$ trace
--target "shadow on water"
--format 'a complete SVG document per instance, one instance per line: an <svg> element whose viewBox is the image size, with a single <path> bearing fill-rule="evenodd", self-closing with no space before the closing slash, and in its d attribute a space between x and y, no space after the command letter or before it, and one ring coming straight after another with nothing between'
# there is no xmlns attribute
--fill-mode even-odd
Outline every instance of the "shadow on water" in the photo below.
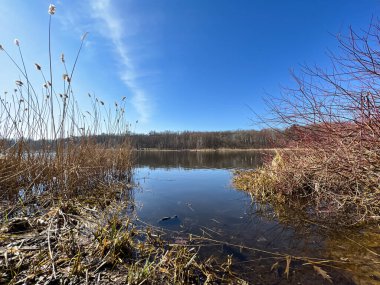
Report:
<svg viewBox="0 0 380 285"><path fill-rule="evenodd" d="M232 268L254 284L331 284L324 274L328 274L335 284L380 284L379 264L379 230L338 233L319 225L308 223L293 210L252 203L251 197L245 193L234 189L231 182L234 169L255 168L262 164L263 156L260 152L239 151L227 152L214 152L145 151L136 153L136 163L135 178L139 186L135 191L136 213L140 220L153 226L164 229L165 236L174 243L187 244L189 234L196 241L197 237L203 237L200 241L203 245L198 253L203 257L213 256L223 263L231 256ZM335 261L315 263L317 258ZM290 265L287 272L287 258Z"/></svg>

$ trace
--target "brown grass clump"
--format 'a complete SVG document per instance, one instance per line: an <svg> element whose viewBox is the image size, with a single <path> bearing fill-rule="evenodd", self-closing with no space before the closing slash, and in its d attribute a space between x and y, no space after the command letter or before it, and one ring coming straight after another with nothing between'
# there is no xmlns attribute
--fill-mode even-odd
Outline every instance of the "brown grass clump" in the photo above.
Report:
<svg viewBox="0 0 380 285"><path fill-rule="evenodd" d="M34 213L30 215L31 205L20 205L12 212L18 212L17 217L2 220L0 232L0 282L14 284L44 284L52 282L75 284L220 284L248 284L236 277L226 268L219 266L211 259L201 262L198 257L198 252L195 247L191 247L180 244L171 244L163 240L159 234L148 228L138 228L128 216L121 214L121 210L128 206L130 201L117 199L112 195L120 194L119 190L112 193L108 189L107 194L100 191L93 194L95 199L88 197L71 201L62 201L56 200L43 202L42 196L38 200L40 207ZM110 202L105 206L96 198L103 194L107 195Z"/></svg>
<svg viewBox="0 0 380 285"><path fill-rule="evenodd" d="M302 208L309 217L346 225L378 220L380 216L380 109L379 73L380 63L378 44L380 33L380 25L371 25L367 32L358 34L351 30L347 38L339 38L341 54L331 56L333 67L330 72L320 68L303 67L302 76L295 76L296 88L290 88L279 98L271 100L270 105L274 115L272 122L286 126L284 133L287 138L290 150L278 152L273 161L269 161L264 167L252 172L240 172L234 181L238 187L249 191L259 200L285 203Z"/></svg>
<svg viewBox="0 0 380 285"><path fill-rule="evenodd" d="M364 177L362 173L355 173L357 165L357 156L353 153L339 154L335 157L323 151L310 149L311 150L285 151L278 151L272 162L254 171L244 171L238 172L234 179L235 185L239 188L250 192L257 201L264 202L284 203L303 212L309 220L322 221L347 225L373 220L376 220L380 212L379 195L380 191L373 176ZM347 169L343 172L342 167L352 167L352 169ZM276 160L281 160L280 164L272 163ZM344 162L338 159L345 157ZM348 172L351 175L345 176ZM347 160L352 160L348 164Z"/></svg>

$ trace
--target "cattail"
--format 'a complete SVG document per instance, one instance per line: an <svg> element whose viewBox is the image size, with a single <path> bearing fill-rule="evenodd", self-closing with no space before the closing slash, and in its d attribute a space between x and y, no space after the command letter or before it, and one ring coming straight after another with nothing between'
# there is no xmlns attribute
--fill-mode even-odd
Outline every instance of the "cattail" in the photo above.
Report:
<svg viewBox="0 0 380 285"><path fill-rule="evenodd" d="M22 86L23 84L23 82L19 80L16 80L15 82L17 86Z"/></svg>
<svg viewBox="0 0 380 285"><path fill-rule="evenodd" d="M49 6L48 12L50 15L54 15L56 11L56 9L55 5L51 4Z"/></svg>
<svg viewBox="0 0 380 285"><path fill-rule="evenodd" d="M35 66L37 70L41 70L41 66L39 64L35 63Z"/></svg>
<svg viewBox="0 0 380 285"><path fill-rule="evenodd" d="M20 45L20 41L16 38L15 40L14 38L14 44L18 46Z"/></svg>
<svg viewBox="0 0 380 285"><path fill-rule="evenodd" d="M66 74L63 74L63 80L67 81L69 84L71 81L70 77Z"/></svg>

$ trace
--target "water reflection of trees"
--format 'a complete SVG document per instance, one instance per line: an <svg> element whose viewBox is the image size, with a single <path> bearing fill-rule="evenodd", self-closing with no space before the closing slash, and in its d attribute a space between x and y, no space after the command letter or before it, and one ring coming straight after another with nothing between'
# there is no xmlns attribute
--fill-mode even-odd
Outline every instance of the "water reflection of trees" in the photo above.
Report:
<svg viewBox="0 0 380 285"><path fill-rule="evenodd" d="M135 163L138 167L163 168L203 168L226 169L254 169L261 165L263 160L263 153L254 151L202 151L198 152L194 151L135 151Z"/></svg>

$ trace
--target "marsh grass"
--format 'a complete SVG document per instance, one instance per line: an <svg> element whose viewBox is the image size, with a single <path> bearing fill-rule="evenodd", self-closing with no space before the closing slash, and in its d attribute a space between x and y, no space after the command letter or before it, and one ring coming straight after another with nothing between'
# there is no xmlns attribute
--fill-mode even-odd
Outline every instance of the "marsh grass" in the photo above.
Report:
<svg viewBox="0 0 380 285"><path fill-rule="evenodd" d="M317 223L325 223L347 227L355 226L378 221L380 211L378 180L377 175L371 171L372 165L364 166L362 159L356 152L351 149L346 152L340 149L332 152L321 149L303 149L290 151L277 151L272 160L256 170L237 172L234 178L234 185L238 188L249 192L254 200L263 203L270 203L277 208L278 204L283 204L298 211L300 215L296 215L295 218L302 216L307 219ZM364 168L358 169L359 165Z"/></svg>

